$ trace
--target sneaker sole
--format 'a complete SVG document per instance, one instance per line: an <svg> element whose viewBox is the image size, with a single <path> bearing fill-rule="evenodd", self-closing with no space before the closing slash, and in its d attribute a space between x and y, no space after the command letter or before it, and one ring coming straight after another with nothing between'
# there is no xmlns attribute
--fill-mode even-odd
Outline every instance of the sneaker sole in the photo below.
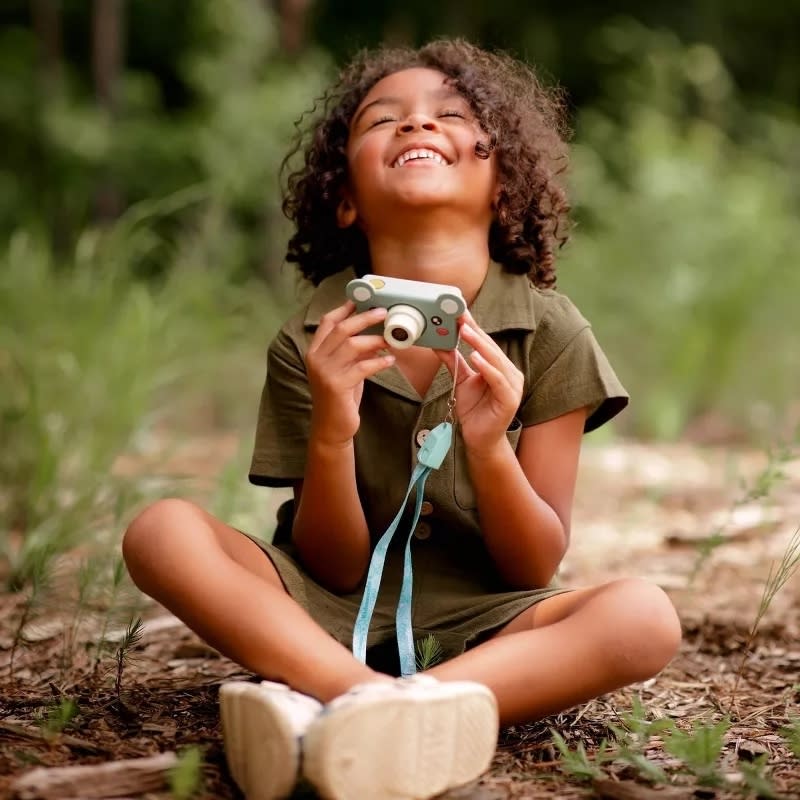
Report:
<svg viewBox="0 0 800 800"><path fill-rule="evenodd" d="M277 800L290 796L296 783L300 757L300 747L296 736L286 721L255 683L229 682L220 687L220 710L226 758L231 775L248 800Z"/></svg>
<svg viewBox="0 0 800 800"><path fill-rule="evenodd" d="M304 775L326 800L423 800L474 780L487 770L495 752L498 733L497 705L493 694L482 685L454 683L440 683L435 689L417 687L387 694L358 698L357 702L318 717L309 729L304 739Z"/></svg>

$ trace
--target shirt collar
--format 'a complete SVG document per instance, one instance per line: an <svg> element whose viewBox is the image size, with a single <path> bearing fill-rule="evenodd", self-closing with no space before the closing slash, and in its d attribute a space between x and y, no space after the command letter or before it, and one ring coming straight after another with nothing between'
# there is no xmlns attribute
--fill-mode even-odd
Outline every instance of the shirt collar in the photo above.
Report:
<svg viewBox="0 0 800 800"><path fill-rule="evenodd" d="M533 288L527 275L512 274L506 271L497 263L491 261L483 283L470 309L473 316L481 327L489 334L507 330L534 330L536 325ZM315 329L319 324L323 315L344 302L346 284L356 276L352 268L347 268L322 280L313 293L305 314L304 326Z"/></svg>

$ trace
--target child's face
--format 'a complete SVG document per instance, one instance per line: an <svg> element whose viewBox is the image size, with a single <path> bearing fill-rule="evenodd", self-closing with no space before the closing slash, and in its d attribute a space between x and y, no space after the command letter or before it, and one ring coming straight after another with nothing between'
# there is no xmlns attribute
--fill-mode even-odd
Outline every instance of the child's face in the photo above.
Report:
<svg viewBox="0 0 800 800"><path fill-rule="evenodd" d="M476 142L487 137L475 119L466 99L449 86L443 73L427 68L411 68L391 74L375 84L362 101L351 120L347 151L349 174L345 212L340 209L340 223L346 225L358 220L368 235L377 227L396 224L409 216L403 212L429 211L438 207L463 212L473 223L489 226L493 215L492 205L496 192L496 168L494 156L482 160L475 153Z"/></svg>

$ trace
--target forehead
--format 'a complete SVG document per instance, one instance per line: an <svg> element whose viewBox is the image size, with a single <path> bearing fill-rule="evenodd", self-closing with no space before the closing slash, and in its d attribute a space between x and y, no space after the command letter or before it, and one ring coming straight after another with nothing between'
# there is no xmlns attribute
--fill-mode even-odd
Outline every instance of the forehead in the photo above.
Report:
<svg viewBox="0 0 800 800"><path fill-rule="evenodd" d="M417 95L442 96L459 94L447 83L448 77L443 73L434 69L423 67L415 67L398 71L387 75L372 86L359 105L359 109L377 99L387 97L404 98Z"/></svg>

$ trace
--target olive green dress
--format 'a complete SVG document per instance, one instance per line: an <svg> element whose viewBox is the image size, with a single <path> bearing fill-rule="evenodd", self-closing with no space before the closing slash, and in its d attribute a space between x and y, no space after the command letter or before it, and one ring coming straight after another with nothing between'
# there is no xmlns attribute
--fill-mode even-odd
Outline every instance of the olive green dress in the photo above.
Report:
<svg viewBox="0 0 800 800"><path fill-rule="evenodd" d="M475 493L467 469L461 438L457 427L453 445L440 469L430 474L412 548L414 579L412 618L415 640L432 633L441 645L447 659L480 642L531 605L564 589L553 586L526 591L510 590L494 566L481 537ZM590 431L612 418L627 405L628 396L598 345L589 324L566 297L554 291L536 289L526 275L512 275L493 262L470 310L477 322L499 345L526 377L521 404L507 435L515 449L523 427L539 424L581 407L589 407L585 430ZM360 410L361 424L355 440L357 486L374 545L397 513L408 485L418 449L427 432L444 420L452 378L442 365L425 396L421 398L395 366L366 380ZM254 484L286 487L304 477L311 402L304 361L307 347L323 314L345 301L344 285L355 275L348 269L324 280L315 290L307 306L286 322L269 347L266 380L261 399L250 478ZM279 511L278 528L271 544L254 538L272 560L289 594L336 639L349 647L362 591L339 596L318 585L304 570L290 539L292 510L290 502ZM402 573L402 550L411 520L407 509L405 525L401 524L387 558L381 589L370 629L368 662L390 671L394 668L394 617Z"/></svg>

